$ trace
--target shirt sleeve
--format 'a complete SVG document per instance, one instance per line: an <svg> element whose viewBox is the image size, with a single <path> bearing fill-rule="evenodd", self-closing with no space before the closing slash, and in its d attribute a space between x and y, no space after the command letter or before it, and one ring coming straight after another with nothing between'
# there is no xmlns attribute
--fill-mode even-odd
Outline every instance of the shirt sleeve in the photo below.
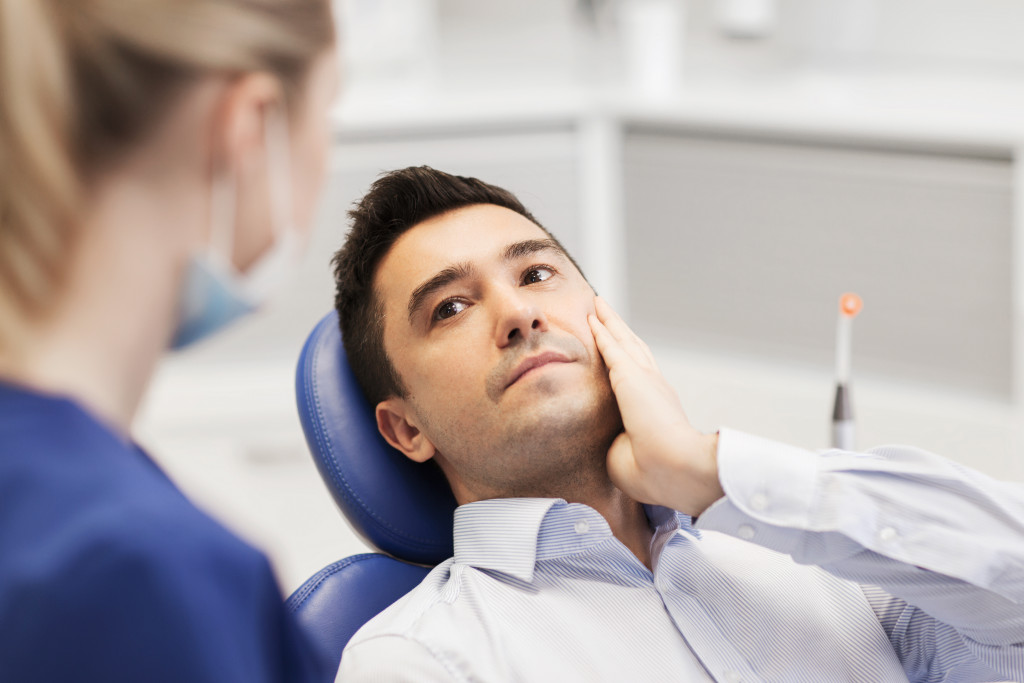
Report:
<svg viewBox="0 0 1024 683"><path fill-rule="evenodd" d="M720 531L789 555L798 563L816 565L837 576L866 585L864 591L912 680L931 680L988 681L994 674L1024 681L1024 488L998 480L920 449L905 447L883 447L859 454L834 450L819 454L730 430L721 430L718 450L719 476L726 495L699 517L698 528Z"/></svg>
<svg viewBox="0 0 1024 683"><path fill-rule="evenodd" d="M395 634L387 634L368 638L346 648L343 655L335 683L361 682L366 683L426 683L440 681L465 681L469 680L447 665L443 660L424 645L413 639Z"/></svg>

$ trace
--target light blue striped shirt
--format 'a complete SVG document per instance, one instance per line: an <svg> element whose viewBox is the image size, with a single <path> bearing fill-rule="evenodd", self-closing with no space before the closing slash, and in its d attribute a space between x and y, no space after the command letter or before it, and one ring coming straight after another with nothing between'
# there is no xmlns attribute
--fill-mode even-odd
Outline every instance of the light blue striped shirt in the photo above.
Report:
<svg viewBox="0 0 1024 683"><path fill-rule="evenodd" d="M727 495L706 511L694 528L689 517L661 507L646 508L653 530L651 572L613 536L603 517L590 507L554 499L493 499L461 506L455 516L455 556L433 570L423 583L360 630L345 649L338 677L344 681L786 681L994 681L1024 678L1024 491L918 449L891 446L860 455L835 451L818 454L723 429L719 446L720 478Z"/></svg>

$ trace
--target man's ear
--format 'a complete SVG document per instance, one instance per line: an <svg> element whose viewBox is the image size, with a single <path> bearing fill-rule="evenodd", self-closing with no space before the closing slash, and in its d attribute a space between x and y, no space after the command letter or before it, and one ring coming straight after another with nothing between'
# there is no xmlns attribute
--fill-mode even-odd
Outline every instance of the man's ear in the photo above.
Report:
<svg viewBox="0 0 1024 683"><path fill-rule="evenodd" d="M409 414L409 409L405 401L400 398L392 397L378 404L375 411L378 429L387 442L411 460L422 463L433 458L436 453L436 449L430 440L420 430L414 422L415 418Z"/></svg>

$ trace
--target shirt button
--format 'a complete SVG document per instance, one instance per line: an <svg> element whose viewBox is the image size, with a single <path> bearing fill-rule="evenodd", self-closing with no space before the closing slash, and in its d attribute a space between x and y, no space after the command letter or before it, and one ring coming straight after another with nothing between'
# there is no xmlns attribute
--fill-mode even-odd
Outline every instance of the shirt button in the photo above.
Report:
<svg viewBox="0 0 1024 683"><path fill-rule="evenodd" d="M878 538L883 542L888 542L892 541L896 539L898 535L897 531L891 527L885 527L878 532Z"/></svg>
<svg viewBox="0 0 1024 683"><path fill-rule="evenodd" d="M725 672L724 679L727 683L742 683L742 677L740 673L736 671L732 670Z"/></svg>
<svg viewBox="0 0 1024 683"><path fill-rule="evenodd" d="M754 527L748 524L744 524L739 526L737 532L740 539L747 540L751 540L755 535L755 531Z"/></svg>
<svg viewBox="0 0 1024 683"><path fill-rule="evenodd" d="M574 524L574 529L577 534L585 534L589 529L589 523L583 520L579 520Z"/></svg>
<svg viewBox="0 0 1024 683"><path fill-rule="evenodd" d="M756 511L762 511L766 509L768 505L768 499L766 495L758 493L753 495L750 500L750 507Z"/></svg>

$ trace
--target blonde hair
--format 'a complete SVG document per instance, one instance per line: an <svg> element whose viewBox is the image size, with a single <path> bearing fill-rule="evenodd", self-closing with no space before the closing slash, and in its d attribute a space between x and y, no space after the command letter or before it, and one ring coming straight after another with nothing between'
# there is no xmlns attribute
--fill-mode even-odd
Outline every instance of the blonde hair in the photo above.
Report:
<svg viewBox="0 0 1024 683"><path fill-rule="evenodd" d="M312 61L335 41L329 0L0 0L0 350L12 343L23 321L46 311L53 304L76 241L74 218L80 211L85 186L101 169L144 140L188 85L211 73L237 74L265 70L281 78L287 98L297 92Z"/></svg>

